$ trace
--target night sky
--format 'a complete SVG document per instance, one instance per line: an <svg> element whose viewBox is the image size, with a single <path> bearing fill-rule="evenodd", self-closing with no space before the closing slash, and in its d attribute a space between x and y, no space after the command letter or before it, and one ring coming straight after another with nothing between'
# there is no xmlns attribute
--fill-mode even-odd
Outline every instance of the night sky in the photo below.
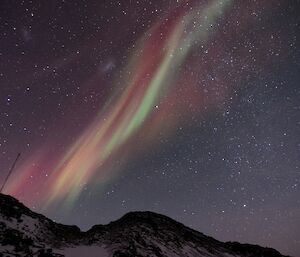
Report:
<svg viewBox="0 0 300 257"><path fill-rule="evenodd" d="M219 240L253 243L275 248L286 254L300 256L300 54L299 46L300 2L296 0L262 0L258 1L210 0L128 0L124 1L88 0L49 0L32 1L0 0L0 182L4 180L18 153L22 154L3 192L13 195L35 211L42 213L58 222L77 225L85 230L96 224L104 224L121 217L125 213L136 210L149 210L164 214Z"/></svg>

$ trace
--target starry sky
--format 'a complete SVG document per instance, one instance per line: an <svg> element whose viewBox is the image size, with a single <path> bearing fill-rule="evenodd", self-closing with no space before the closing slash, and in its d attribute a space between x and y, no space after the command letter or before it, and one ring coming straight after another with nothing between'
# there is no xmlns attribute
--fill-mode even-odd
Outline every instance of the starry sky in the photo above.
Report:
<svg viewBox="0 0 300 257"><path fill-rule="evenodd" d="M164 214L219 240L253 243L276 248L285 254L300 256L300 80L299 19L300 3L296 0L263 0L259 1L211 0L130 0L122 1L70 0L34 1L0 0L0 181L4 180L18 153L22 152L17 164L3 191L14 196L36 211L44 214L58 222L77 225L85 230L96 224L104 224L116 219L129 211L148 210Z"/></svg>

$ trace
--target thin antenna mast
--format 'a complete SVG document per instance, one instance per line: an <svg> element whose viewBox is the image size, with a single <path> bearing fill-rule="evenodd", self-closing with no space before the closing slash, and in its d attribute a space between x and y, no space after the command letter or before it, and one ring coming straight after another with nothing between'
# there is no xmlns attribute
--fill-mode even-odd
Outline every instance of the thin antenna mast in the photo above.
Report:
<svg viewBox="0 0 300 257"><path fill-rule="evenodd" d="M8 174L0 190L0 192L1 194L3 190L13 170L21 154L22 153L18 153L18 154L11 168L10 169Z"/></svg>

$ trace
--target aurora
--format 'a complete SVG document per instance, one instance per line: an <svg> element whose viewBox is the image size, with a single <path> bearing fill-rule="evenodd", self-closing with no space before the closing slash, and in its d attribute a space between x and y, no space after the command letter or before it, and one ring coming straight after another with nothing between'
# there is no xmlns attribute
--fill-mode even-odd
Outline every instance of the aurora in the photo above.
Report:
<svg viewBox="0 0 300 257"><path fill-rule="evenodd" d="M125 70L125 74L131 74L124 82L125 88L123 92L119 93L88 127L74 144L70 146L65 155L56 167L50 178L51 182L47 199L47 205L61 197L68 203L73 203L77 198L84 185L100 173L108 160L112 156L133 137L151 115L155 115L155 108L160 102L163 97L167 97L178 74L180 67L185 61L190 52L200 44L205 44L213 31L211 28L220 16L229 8L232 1L212 1L206 6L195 6L190 9L183 6L179 6L167 15L164 20L156 23L146 32L144 37L140 39Z"/></svg>

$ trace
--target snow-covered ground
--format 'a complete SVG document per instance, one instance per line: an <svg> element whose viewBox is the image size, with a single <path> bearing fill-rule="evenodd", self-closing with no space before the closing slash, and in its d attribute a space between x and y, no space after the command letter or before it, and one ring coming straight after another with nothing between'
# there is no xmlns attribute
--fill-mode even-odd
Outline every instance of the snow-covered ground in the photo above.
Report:
<svg viewBox="0 0 300 257"><path fill-rule="evenodd" d="M78 247L70 248L66 248L60 251L55 251L58 253L65 255L65 257L81 257L85 256L92 257L108 257L110 256L108 251L104 248L103 247L91 246L76 246Z"/></svg>

